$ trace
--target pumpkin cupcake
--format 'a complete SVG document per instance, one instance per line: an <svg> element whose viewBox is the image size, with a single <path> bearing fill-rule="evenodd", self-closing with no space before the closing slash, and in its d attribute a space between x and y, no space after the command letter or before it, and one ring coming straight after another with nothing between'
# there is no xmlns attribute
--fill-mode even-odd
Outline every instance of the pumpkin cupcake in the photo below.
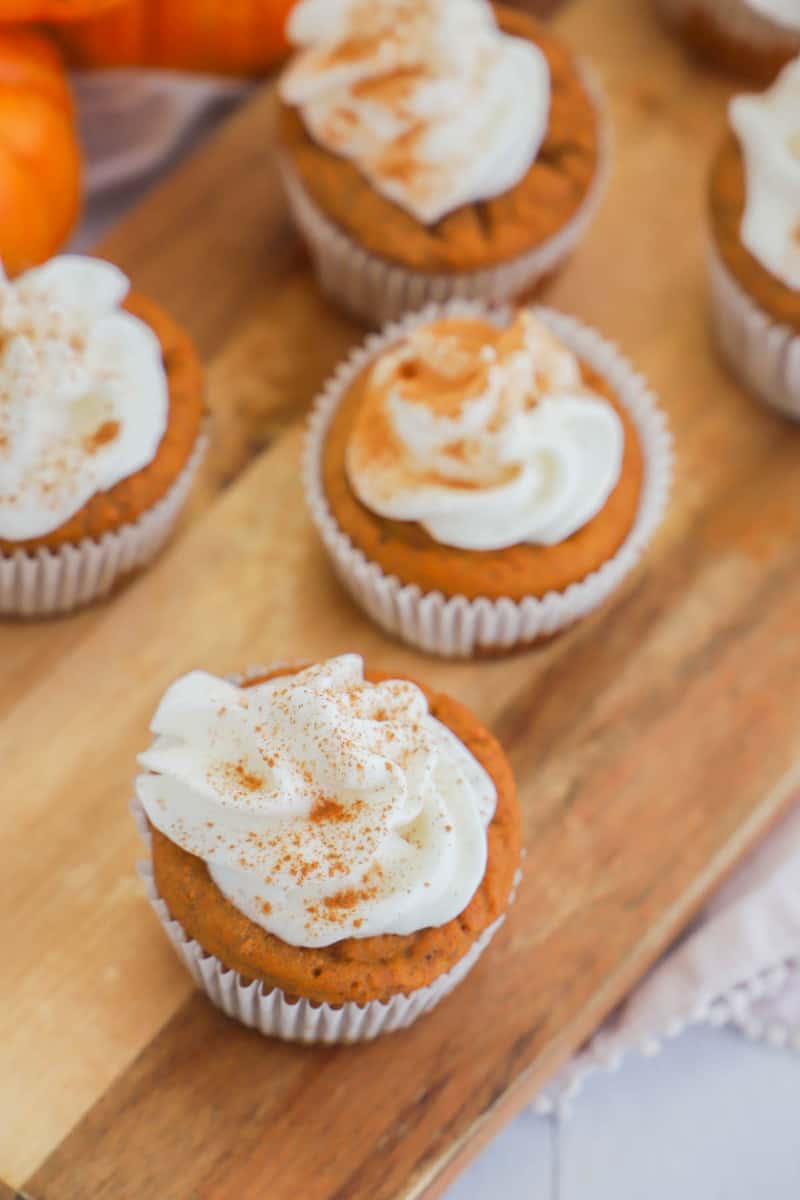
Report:
<svg viewBox="0 0 800 1200"><path fill-rule="evenodd" d="M660 11L668 24L680 34L690 49L720 67L764 83L769 82L791 58L800 53L800 7L795 0L657 0Z"/></svg>
<svg viewBox="0 0 800 1200"><path fill-rule="evenodd" d="M630 570L662 518L670 476L671 448L663 417L646 385L610 344L572 319L545 309L500 312L457 301L410 316L367 341L329 381L312 414L305 456L305 487L311 513L337 571L359 604L386 630L423 649L453 657L516 649L557 631L599 605Z"/></svg>
<svg viewBox="0 0 800 1200"><path fill-rule="evenodd" d="M596 207L605 173L607 139L596 90L565 47L530 16L480 0L301 0L289 18L288 33L298 52L281 79L280 156L293 215L308 244L322 290L369 324L380 324L431 302L457 297L501 302L522 293L556 269L582 236Z"/></svg>
<svg viewBox="0 0 800 1200"><path fill-rule="evenodd" d="M0 276L0 374L4 385L0 410L0 614L37 616L66 611L105 595L120 577L145 564L158 552L172 528L204 449L202 371L192 344L180 328L152 302L129 292L128 280L118 268L102 260L63 255L10 281Z"/></svg>
<svg viewBox="0 0 800 1200"><path fill-rule="evenodd" d="M365 670L361 658L351 653L311 667L280 667L251 673L232 682L196 670L173 684L162 699L151 727L157 739L139 759L146 772L137 778L135 810L151 854L143 872L153 904L183 960L215 1004L265 1034L302 1041L356 1041L404 1027L438 1003L471 968L504 918L519 868L520 816L512 773L499 745L471 713L452 699L409 681Z"/></svg>
<svg viewBox="0 0 800 1200"><path fill-rule="evenodd" d="M756 397L789 416L800 419L800 57L787 66L766 94L735 97L730 106L731 134L726 138L712 170L710 197L711 245L710 272L713 319L719 348L727 364Z"/></svg>

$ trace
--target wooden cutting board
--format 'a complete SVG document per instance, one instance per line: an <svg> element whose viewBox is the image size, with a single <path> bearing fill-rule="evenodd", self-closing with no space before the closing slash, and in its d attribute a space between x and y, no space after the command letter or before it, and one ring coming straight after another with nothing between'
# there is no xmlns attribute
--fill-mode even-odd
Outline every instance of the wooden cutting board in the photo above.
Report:
<svg viewBox="0 0 800 1200"><path fill-rule="evenodd" d="M108 604L67 620L0 626L2 904L0 919L0 1177L38 1200L394 1200L433 1196L584 1040L681 929L719 879L764 832L790 798L800 729L800 432L751 403L723 376L710 351L704 303L703 185L710 155L722 132L726 85L689 67L640 0L577 0L557 18L563 33L592 61L610 93L617 141L616 174L597 224L548 298L615 337L659 389L677 436L678 473L670 515L645 563L606 609L551 645L504 661L453 665L424 658L383 637L360 617L334 581L304 511L298 476L301 419L318 385L360 333L321 302L288 224L270 158L271 97L264 91L138 210L101 248L191 329L207 360L216 440L179 534L157 565ZM450 999L410 1031L358 1048L301 1048L269 1041L225 1020L195 991L148 908L133 867L140 850L127 810L136 752L147 743L147 721L165 684L193 666L221 672L260 660L328 655L354 648L376 665L425 677L471 704L499 735L520 779L528 852L525 877L512 917L476 970Z"/></svg>

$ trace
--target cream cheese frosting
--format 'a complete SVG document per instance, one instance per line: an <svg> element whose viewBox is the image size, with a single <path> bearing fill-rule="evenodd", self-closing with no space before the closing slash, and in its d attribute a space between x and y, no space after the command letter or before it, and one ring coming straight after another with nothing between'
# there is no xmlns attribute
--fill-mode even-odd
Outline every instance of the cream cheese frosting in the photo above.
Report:
<svg viewBox="0 0 800 1200"><path fill-rule="evenodd" d="M157 336L144 322L120 308L130 286L126 276L109 262L65 254L10 281L0 271L0 537L14 542L35 538L55 530L78 511L94 494L109 489L153 460L166 428L168 415L168 384Z"/></svg>
<svg viewBox="0 0 800 1200"><path fill-rule="evenodd" d="M764 94L739 96L733 99L730 108L731 121L742 148L746 175L746 205L741 228L742 243L762 266L792 290L800 290L800 57L785 67L773 85Z"/></svg>
<svg viewBox="0 0 800 1200"><path fill-rule="evenodd" d="M152 824L181 847L204 860L217 887L249 919L289 944L317 948L348 937L411 933L448 922L465 909L484 876L487 857L487 828L496 808L496 789L490 777L462 742L430 713L424 693L410 681L365 682L361 657L350 654L246 688L197 670L169 687L150 726L157 739L139 760L146 773L137 777L136 792Z"/></svg>
<svg viewBox="0 0 800 1200"><path fill-rule="evenodd" d="M502 33L487 0L300 0L288 19L288 36L300 50L280 81L283 101L298 108L310 135L327 150L351 160L376 190L423 223L432 224L457 207L499 195L517 184L535 160L546 132L550 102L550 75L545 57L531 42Z"/></svg>
<svg viewBox="0 0 800 1200"><path fill-rule="evenodd" d="M354 493L367 508L384 518L419 522L439 544L470 550L497 550L521 543L551 545L567 539L601 510L620 477L624 448L624 426L610 403L584 386L579 361L532 312L523 309L509 328L501 331L481 319L450 318L414 329L374 362L364 388L364 396L346 448L346 472Z"/></svg>
<svg viewBox="0 0 800 1200"><path fill-rule="evenodd" d="M800 0L747 0L748 5L752 10L789 30L800 30Z"/></svg>

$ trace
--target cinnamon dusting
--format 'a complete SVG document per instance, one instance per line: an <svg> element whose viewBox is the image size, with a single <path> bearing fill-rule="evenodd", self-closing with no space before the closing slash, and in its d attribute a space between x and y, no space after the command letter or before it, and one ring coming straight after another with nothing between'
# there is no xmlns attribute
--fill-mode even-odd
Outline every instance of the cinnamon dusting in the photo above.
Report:
<svg viewBox="0 0 800 1200"><path fill-rule="evenodd" d="M324 898L323 903L324 907L330 910L345 911L355 909L360 903L374 898L377 893L377 888L368 888L358 889L350 887Z"/></svg>
<svg viewBox="0 0 800 1200"><path fill-rule="evenodd" d="M400 110L425 78L425 74L419 67L409 66L399 67L382 75L361 80L352 85L352 94L358 98L367 98L388 106L397 106Z"/></svg>
<svg viewBox="0 0 800 1200"><path fill-rule="evenodd" d="M264 785L264 779L248 770L243 760L237 762L224 764L221 769L224 776L232 783L247 791L252 792L259 790Z"/></svg>
<svg viewBox="0 0 800 1200"><path fill-rule="evenodd" d="M333 66L358 62L380 52L382 38L378 34L364 35L354 34L331 47L324 55L323 62Z"/></svg>
<svg viewBox="0 0 800 1200"><path fill-rule="evenodd" d="M400 437L390 401L396 396L403 405L419 405L435 418L457 421L468 405L485 395L492 384L492 373L501 367L509 371L509 389L516 395L525 385L525 375L513 374L514 356L525 355L530 377L523 403L530 409L550 386L548 359L551 348L545 339L541 358L528 352L526 321L522 314L505 330L478 318L444 318L412 331L401 346L391 348L372 366L361 409L356 416L348 450L348 468L352 480L367 479L373 494L382 493L387 498L413 481L415 486L442 486L455 491L468 492L502 484L514 477L515 468L500 469L499 464L483 462L482 440L476 437L458 438L435 451L439 459L453 464L453 470L441 470L416 459L412 448ZM499 402L486 424L486 433L498 433L507 417L504 404Z"/></svg>
<svg viewBox="0 0 800 1200"><path fill-rule="evenodd" d="M308 819L315 824L326 822L344 822L352 819L352 814L348 807L342 804L331 797L321 795L313 803Z"/></svg>
<svg viewBox="0 0 800 1200"><path fill-rule="evenodd" d="M428 128L426 124L418 122L391 143L379 160L376 170L380 176L398 183L417 188L418 195L423 195L425 175L431 173L431 167L418 155L418 149L427 136Z"/></svg>
<svg viewBox="0 0 800 1200"><path fill-rule="evenodd" d="M84 438L83 445L87 453L93 453L116 439L120 432L120 422L116 420L108 420L102 424L90 435Z"/></svg>

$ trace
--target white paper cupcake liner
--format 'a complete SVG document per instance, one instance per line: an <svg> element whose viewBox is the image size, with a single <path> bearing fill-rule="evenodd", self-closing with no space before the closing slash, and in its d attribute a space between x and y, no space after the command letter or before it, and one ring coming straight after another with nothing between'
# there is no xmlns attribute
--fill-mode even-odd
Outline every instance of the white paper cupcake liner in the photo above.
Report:
<svg viewBox="0 0 800 1200"><path fill-rule="evenodd" d="M673 462L672 441L666 420L645 380L637 374L612 343L571 317L536 305L531 310L574 352L607 380L631 416L640 439L644 462L644 475L638 509L631 531L615 555L594 572L561 592L551 592L542 597L475 599L424 591L387 574L352 544L331 513L323 487L322 464L324 445L333 414L353 381L376 356L411 329L444 316L486 318L501 327L511 320L511 309L493 309L461 300L442 306L433 305L367 338L334 373L317 400L310 418L303 463L305 495L313 519L340 579L360 606L382 629L425 651L448 657L470 657L481 652L508 651L551 635L583 617L603 603L635 565L663 519L670 486Z"/></svg>
<svg viewBox="0 0 800 1200"><path fill-rule="evenodd" d="M792 56L800 52L800 33L791 30L750 7L746 0L657 0L657 5L664 19L670 24L680 29L690 19L704 18L726 38L751 51L756 59L760 55L784 54Z"/></svg>
<svg viewBox="0 0 800 1200"><path fill-rule="evenodd" d="M465 978L505 919L505 912L478 937L468 951L452 968L429 985L406 994L394 996L387 1002L373 1001L360 1005L349 1001L338 1007L302 999L289 1000L279 988L268 990L257 980L248 982L214 956L206 953L198 942L188 937L179 922L172 918L155 885L150 859L137 864L151 904L175 949L196 982L215 1006L234 1019L266 1036L307 1043L348 1043L370 1040L380 1035L404 1029L431 1010ZM151 839L145 814L137 798L130 806L139 832L149 851ZM521 878L518 871L514 888Z"/></svg>
<svg viewBox="0 0 800 1200"><path fill-rule="evenodd" d="M69 612L106 596L121 577L145 565L158 554L171 532L208 444L208 433L203 429L187 463L168 492L137 520L105 535L100 540L84 539L79 543L65 545L57 550L41 549L32 554L21 550L11 555L0 554L0 616L41 617Z"/></svg>
<svg viewBox="0 0 800 1200"><path fill-rule="evenodd" d="M320 210L309 194L288 156L280 155L279 163L292 216L309 249L315 274L322 293L369 326L380 326L433 302L440 303L457 298L501 304L527 292L561 265L584 235L600 203L608 179L611 154L611 128L602 91L589 70L581 66L582 79L594 102L599 128L599 153L594 178L583 202L570 220L550 238L530 251L497 265L472 271L444 273L428 273L389 262L361 248Z"/></svg>
<svg viewBox="0 0 800 1200"><path fill-rule="evenodd" d="M715 248L711 247L708 256L712 322L720 354L733 373L755 397L787 416L800 420L800 334L776 321L751 298L726 267Z"/></svg>

